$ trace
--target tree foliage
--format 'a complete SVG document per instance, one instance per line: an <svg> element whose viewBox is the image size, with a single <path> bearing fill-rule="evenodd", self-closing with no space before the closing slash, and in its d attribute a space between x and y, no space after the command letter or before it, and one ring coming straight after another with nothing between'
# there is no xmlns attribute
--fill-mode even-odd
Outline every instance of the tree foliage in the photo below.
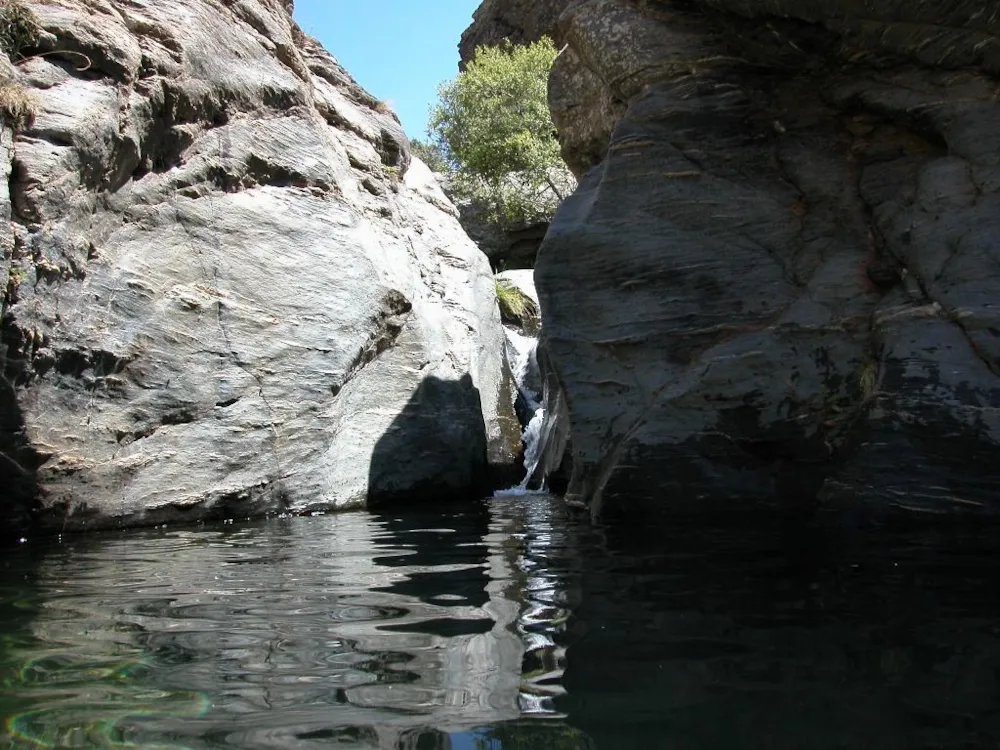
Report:
<svg viewBox="0 0 1000 750"><path fill-rule="evenodd" d="M520 223L549 218L561 200L575 185L573 178L561 160L559 146L547 104L547 84L549 72L558 52L550 39L544 38L529 46L515 46L508 42L496 47L480 47L464 72L439 88L440 101L431 111L430 132L447 160L455 166L454 188L459 194L487 205L494 221Z"/></svg>
<svg viewBox="0 0 1000 750"><path fill-rule="evenodd" d="M417 139L412 139L410 142L411 152L428 166L433 172L447 172L450 168L447 157L436 143L424 141Z"/></svg>

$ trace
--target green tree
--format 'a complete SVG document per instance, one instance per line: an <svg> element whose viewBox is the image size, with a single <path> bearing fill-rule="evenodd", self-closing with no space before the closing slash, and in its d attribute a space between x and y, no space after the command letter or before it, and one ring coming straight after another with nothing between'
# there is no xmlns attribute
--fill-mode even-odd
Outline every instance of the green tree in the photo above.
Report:
<svg viewBox="0 0 1000 750"><path fill-rule="evenodd" d="M410 142L411 152L428 166L433 172L447 172L451 169L446 156L436 143L424 141L417 139L412 139Z"/></svg>
<svg viewBox="0 0 1000 750"><path fill-rule="evenodd" d="M431 111L429 131L449 163L455 164L454 189L459 195L486 204L492 221L518 223L550 218L561 199L576 186L574 179L561 160L559 146L547 102L547 85L549 72L558 53L551 39L544 38L529 46L515 46L508 42L496 47L480 47L464 72L439 88L440 101Z"/></svg>

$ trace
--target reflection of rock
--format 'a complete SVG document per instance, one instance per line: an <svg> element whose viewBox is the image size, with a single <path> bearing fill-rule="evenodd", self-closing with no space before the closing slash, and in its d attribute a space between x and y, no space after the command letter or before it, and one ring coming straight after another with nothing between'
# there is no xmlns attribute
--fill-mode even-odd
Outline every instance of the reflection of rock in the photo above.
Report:
<svg viewBox="0 0 1000 750"><path fill-rule="evenodd" d="M0 232L3 324L5 417L0 438L0 486L14 491L7 519L33 512L34 487L41 493L40 521L50 530L360 506L366 501L372 448L428 377L453 383L470 376L481 403L466 399L460 416L452 403L432 418L484 423L491 456L509 457L513 447L500 422L513 420L509 391L502 393L502 339L489 266L461 229L455 211L424 164L410 159L406 139L395 116L362 90L319 44L305 37L275 0L178 0L166 3L118 3L98 0L88 3L29 3L46 29L44 54L20 63L17 75L39 104L34 126L13 138L0 127L1 170L16 166L0 197L0 219L13 199L13 224ZM453 472L445 489L483 472L481 450L472 450L463 442L444 445L470 461ZM402 480L427 487L445 469L431 462L413 466ZM396 436L402 454L419 451L427 433ZM93 65L77 71L75 52L86 54Z"/></svg>
<svg viewBox="0 0 1000 750"><path fill-rule="evenodd" d="M15 579L0 582L13 588L19 614L3 620L4 667L24 679L14 686L21 700L38 710L17 727L44 744L86 725L94 728L89 740L97 747L122 734L141 747L161 746L165 737L182 746L201 746L207 736L217 745L264 749L348 744L390 750L467 744L470 731L531 750L537 747L583 750L594 746L560 715L570 610L580 605L579 576L586 566L577 533L559 500L538 497L494 499L488 512L453 512L448 507L282 520L214 531L136 532L127 538L77 538L49 551L32 572L14 563ZM33 580L32 595L23 596L24 578Z"/></svg>
<svg viewBox="0 0 1000 750"><path fill-rule="evenodd" d="M46 742L21 741L24 746L81 746L80 726L105 735L87 746L112 746L125 736L139 748L164 743L274 749L341 746L382 748L469 747L471 730L510 749L681 748L741 750L975 748L996 746L1000 563L992 533L903 534L884 531L824 534L809 526L679 524L668 528L575 524L558 498L493 499L488 515L444 510L286 520L220 532L140 533L125 539L74 540L50 551L35 573L27 596L16 552L3 597L19 615L0 621L7 690L32 711L3 727L40 733ZM442 636L444 621L481 627L476 635Z"/></svg>
<svg viewBox="0 0 1000 750"><path fill-rule="evenodd" d="M919 747L975 747L996 742L997 671L1000 667L1000 635L991 625L999 616L995 591L1000 579L994 541L989 536L897 535L881 530L852 539L829 539L794 524L783 530L735 524L727 528L708 528L701 524L646 533L637 525L607 533L600 545L584 546L573 618L564 639L567 644L566 695L555 702L572 724L590 734L598 747L784 750L878 747L887 750L908 750Z"/></svg>
<svg viewBox="0 0 1000 750"><path fill-rule="evenodd" d="M517 718L523 644L514 629L521 607L512 561L504 554L503 535L489 532L487 515L468 513L454 518L436 511L419 516L394 514L380 518L359 514L285 520L229 532L138 533L127 540L101 539L58 550L37 572L44 602L31 626L34 635L57 652L36 683L23 685L25 699L80 673L99 674L101 664L121 670L115 686L113 731L127 731L139 745L152 746L167 736L180 743L210 735L231 746L288 748L300 741L366 741L382 748L407 748L417 735L438 736ZM85 710L85 696L71 690L33 722L51 737ZM57 599L44 600L49 586L61 590ZM92 708L89 720L105 715Z"/></svg>

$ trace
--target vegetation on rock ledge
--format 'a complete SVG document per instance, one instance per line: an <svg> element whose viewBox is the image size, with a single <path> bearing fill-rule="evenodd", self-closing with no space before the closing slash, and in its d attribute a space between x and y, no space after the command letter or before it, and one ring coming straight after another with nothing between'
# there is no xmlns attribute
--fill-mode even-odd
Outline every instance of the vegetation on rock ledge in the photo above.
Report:
<svg viewBox="0 0 1000 750"><path fill-rule="evenodd" d="M0 80L0 119L16 130L21 130L31 123L35 115L37 106L34 100L23 86L11 79Z"/></svg>
<svg viewBox="0 0 1000 750"><path fill-rule="evenodd" d="M0 46L12 61L17 61L24 49L32 47L37 43L41 33L41 26L33 13L18 0L0 0Z"/></svg>
<svg viewBox="0 0 1000 750"><path fill-rule="evenodd" d="M33 13L18 0L0 0L0 47L12 63L21 59L23 51L36 45L41 33L41 27ZM10 77L5 77L0 83L0 118L16 130L24 129L31 122L35 114L36 104L24 87Z"/></svg>
<svg viewBox="0 0 1000 750"><path fill-rule="evenodd" d="M496 295L501 314L501 319L505 322L524 327L539 316L538 306L533 299L526 294L508 279L498 278L495 283L496 287Z"/></svg>
<svg viewBox="0 0 1000 750"><path fill-rule="evenodd" d="M444 154L440 148L433 143L428 142L417 139L410 140L411 153L425 163L433 172L450 172L450 166Z"/></svg>

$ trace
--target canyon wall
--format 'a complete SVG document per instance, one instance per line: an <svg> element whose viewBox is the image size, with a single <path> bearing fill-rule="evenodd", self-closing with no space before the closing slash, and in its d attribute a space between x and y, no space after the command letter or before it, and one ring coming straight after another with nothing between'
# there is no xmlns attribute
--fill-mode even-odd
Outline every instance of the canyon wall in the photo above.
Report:
<svg viewBox="0 0 1000 750"><path fill-rule="evenodd" d="M4 86L26 97L36 113L21 124L6 115L0 141L6 173L0 204L9 221L1 230L4 345L0 477L13 530L36 526L52 530L359 507L385 500L472 496L483 489L490 466L512 461L518 438L490 267L457 222L457 213L423 163L411 159L403 129L389 108L362 90L332 56L295 26L289 4L270 0L180 0L168 3L50 0L24 3L42 30L29 49L8 49Z"/></svg>
<svg viewBox="0 0 1000 750"><path fill-rule="evenodd" d="M750 0L553 0L527 14L515 0L485 3L463 39L463 51L516 26L516 42L551 33L565 47L550 76L550 104L566 160L583 182L556 215L535 265L548 359L568 429L572 473L567 497L599 515L838 509L853 517L995 515L1000 506L1000 284L1000 38L1000 3L965 2Z"/></svg>

